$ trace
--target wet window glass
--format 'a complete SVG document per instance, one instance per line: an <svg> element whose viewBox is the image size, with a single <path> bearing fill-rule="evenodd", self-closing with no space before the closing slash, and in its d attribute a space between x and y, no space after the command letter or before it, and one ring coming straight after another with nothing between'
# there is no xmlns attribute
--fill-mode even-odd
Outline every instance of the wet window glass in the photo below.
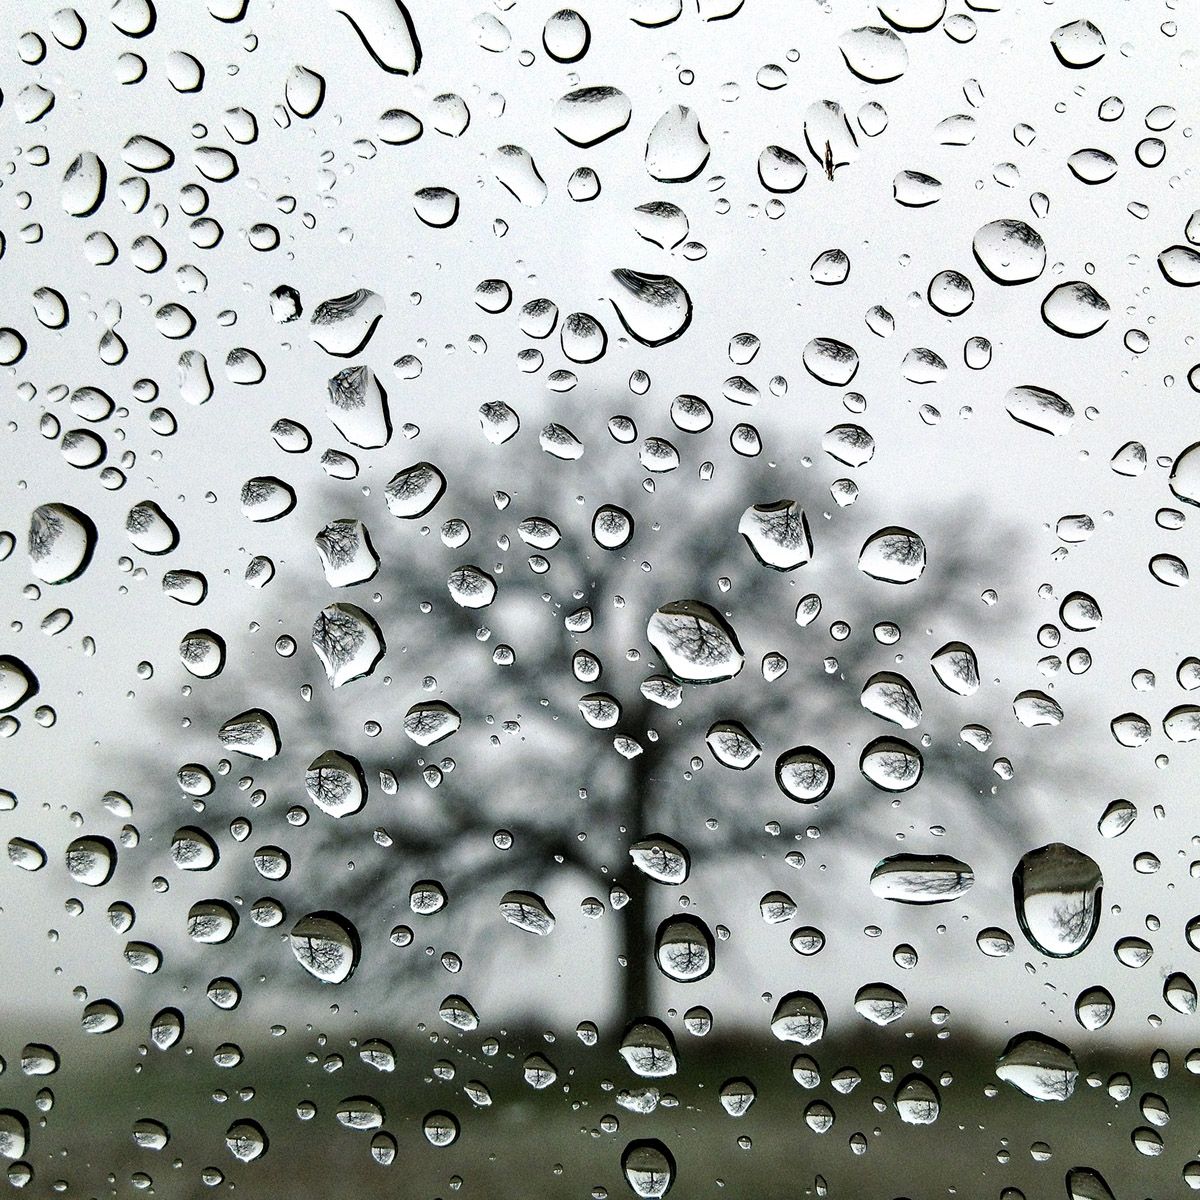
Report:
<svg viewBox="0 0 1200 1200"><path fill-rule="evenodd" d="M26 1195L491 1198L821 1197L1118 1200L1199 1190L1200 646L1189 567L1200 563L1198 48L1197 14L1176 1L829 0L136 0L11 4L0 34L0 448L0 951L0 1170Z"/></svg>

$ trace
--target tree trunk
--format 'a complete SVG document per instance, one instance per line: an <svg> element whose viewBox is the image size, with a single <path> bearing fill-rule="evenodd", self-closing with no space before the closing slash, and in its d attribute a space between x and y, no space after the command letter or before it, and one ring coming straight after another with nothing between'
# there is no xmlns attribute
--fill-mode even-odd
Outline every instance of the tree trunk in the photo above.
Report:
<svg viewBox="0 0 1200 1200"><path fill-rule="evenodd" d="M630 862L624 873L623 885L631 898L618 917L621 928L620 952L627 962L620 973L618 1022L624 1025L651 1014L654 986L652 888L646 876ZM650 742L642 753L631 761L625 777L626 793L622 807L629 844L657 831L654 827L656 782L652 778L660 762L661 754L658 743Z"/></svg>

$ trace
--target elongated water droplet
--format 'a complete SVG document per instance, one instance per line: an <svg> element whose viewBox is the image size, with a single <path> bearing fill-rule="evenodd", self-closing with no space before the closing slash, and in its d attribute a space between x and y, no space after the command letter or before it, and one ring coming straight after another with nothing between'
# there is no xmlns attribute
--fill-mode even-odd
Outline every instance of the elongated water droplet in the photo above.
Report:
<svg viewBox="0 0 1200 1200"><path fill-rule="evenodd" d="M958 899L972 887L975 881L974 873L968 864L945 855L899 854L885 859L878 864L872 873L870 883L872 891L881 898L909 904L923 904L942 903Z"/></svg>

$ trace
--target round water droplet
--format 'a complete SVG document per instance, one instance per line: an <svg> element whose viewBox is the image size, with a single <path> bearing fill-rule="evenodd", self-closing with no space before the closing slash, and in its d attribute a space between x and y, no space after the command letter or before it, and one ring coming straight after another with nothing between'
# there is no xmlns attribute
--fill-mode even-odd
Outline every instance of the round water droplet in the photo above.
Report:
<svg viewBox="0 0 1200 1200"><path fill-rule="evenodd" d="M777 760L775 770L776 781L781 791L790 798L804 804L816 803L829 794L834 782L834 768L832 762L819 750L811 746L801 746L785 752Z"/></svg>
<svg viewBox="0 0 1200 1200"><path fill-rule="evenodd" d="M233 1157L244 1163L249 1163L263 1156L267 1151L269 1143L266 1133L257 1122L247 1119L242 1119L230 1125L225 1136L226 1145Z"/></svg>
<svg viewBox="0 0 1200 1200"><path fill-rule="evenodd" d="M1042 304L1041 311L1044 322L1057 332L1073 338L1085 338L1097 333L1108 323L1109 305L1106 299L1088 283L1081 281L1074 281L1058 285L1047 295Z"/></svg>
<svg viewBox="0 0 1200 1200"><path fill-rule="evenodd" d="M103 886L110 879L116 866L117 856L114 844L104 837L91 836L76 839L69 844L66 851L66 868L72 879L81 884L93 887Z"/></svg>
<svg viewBox="0 0 1200 1200"><path fill-rule="evenodd" d="M82 574L90 562L97 536L95 526L86 514L66 504L52 503L35 508L31 514L28 535L28 550L33 574L45 583L56 584L68 582Z"/></svg>
<svg viewBox="0 0 1200 1200"><path fill-rule="evenodd" d="M892 792L906 791L916 786L923 771L923 760L919 749L897 738L882 737L875 740L865 747L860 758L860 770L865 778L882 790Z"/></svg>
<svg viewBox="0 0 1200 1200"><path fill-rule="evenodd" d="M802 360L806 369L813 377L830 386L845 386L853 379L858 370L859 360L857 352L848 344L832 338L818 337L808 342L802 353Z"/></svg>
<svg viewBox="0 0 1200 1200"><path fill-rule="evenodd" d="M710 727L706 736L706 742L715 760L727 767L737 770L746 770L756 762L761 754L761 746L745 726L736 721L717 721Z"/></svg>
<svg viewBox="0 0 1200 1200"><path fill-rule="evenodd" d="M936 1087L926 1077L916 1074L910 1074L899 1083L894 1094L893 1101L897 1113L905 1124L914 1125L928 1125L936 1122L940 1114L940 1096Z"/></svg>
<svg viewBox="0 0 1200 1200"><path fill-rule="evenodd" d="M827 1022L826 1011L819 998L810 993L793 992L784 996L778 1003L771 1019L771 1031L778 1040L809 1045L819 1041L825 1033Z"/></svg>
<svg viewBox="0 0 1200 1200"><path fill-rule="evenodd" d="M864 544L860 552L858 561L859 569L872 578L895 584L908 584L918 580L926 567L926 549L923 540L913 531L897 527L888 527L873 534Z"/></svg>

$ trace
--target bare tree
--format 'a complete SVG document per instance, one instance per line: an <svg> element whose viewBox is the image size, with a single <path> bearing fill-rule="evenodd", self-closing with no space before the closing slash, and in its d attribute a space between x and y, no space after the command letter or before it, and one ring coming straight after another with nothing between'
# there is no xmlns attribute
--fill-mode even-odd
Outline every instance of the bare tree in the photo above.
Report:
<svg viewBox="0 0 1200 1200"><path fill-rule="evenodd" d="M959 530L986 527L955 513L924 513L920 524L930 563L916 584L900 586L869 579L855 565L865 539L893 520L867 501L826 513L811 483L749 459L724 464L708 478L616 472L604 452L569 464L529 448L505 458L494 479L450 461L451 490L425 517L396 521L379 495L331 488L287 518L342 554L347 523L360 520L381 566L375 577L350 587L312 586L317 553L280 576L265 593L250 592L256 618L323 641L329 601L353 602L374 624L387 651L368 679L330 689L309 649L265 667L244 651L233 652L223 676L197 685L187 705L192 728L208 738L232 714L256 705L270 712L282 733L284 753L262 773L290 795L299 791L308 764L330 749L359 762L371 798L361 812L335 820L318 811L289 849L308 904L370 921L402 877L435 881L453 897L486 898L476 920L458 923L457 934L485 950L505 881L537 894L550 872L572 872L597 911L607 907L621 984L609 1007L626 1020L654 1009L654 936L668 891L630 863L627 848L649 834L671 837L687 846L697 869L712 860L761 875L761 821L746 820L752 802L818 823L823 833L870 835L871 812L855 795L870 787L858 771L857 754L871 737L904 731L863 711L859 693L872 672L901 669L922 694L939 693L922 643L898 669L890 640L902 630L907 644L929 628L944 641L967 635L983 579L993 584L1009 532L991 522L987 538L965 539ZM720 610L746 647L747 664L736 678L707 687L677 684L646 642L646 621L659 605L693 599ZM995 783L989 759L940 730L932 746L921 748L923 786L960 794L963 824L985 831L990 846L1015 848L1022 837L1022 807L971 805ZM782 800L771 770L778 754L810 742L839 763L829 796L809 807ZM786 572L765 567L737 530L744 511L782 499L796 500L767 530L780 542L812 537L812 562ZM461 719L460 732L433 748L411 747L398 732L406 707L438 701ZM765 752L744 772L722 767L705 747L705 734L719 721L743 731ZM465 565L497 583L496 602L482 609L459 606L446 584ZM630 515L633 537L620 549L605 549L592 537L592 513L603 503ZM157 781L175 766L164 755L139 767ZM693 839L699 812L717 821L714 837ZM492 835L506 825L515 830L511 850L498 853ZM455 504L475 523L468 542ZM330 786L318 763L309 788ZM340 662L356 652L339 632ZM369 720L380 722L382 737L363 735ZM350 856L354 872L329 870Z"/></svg>

